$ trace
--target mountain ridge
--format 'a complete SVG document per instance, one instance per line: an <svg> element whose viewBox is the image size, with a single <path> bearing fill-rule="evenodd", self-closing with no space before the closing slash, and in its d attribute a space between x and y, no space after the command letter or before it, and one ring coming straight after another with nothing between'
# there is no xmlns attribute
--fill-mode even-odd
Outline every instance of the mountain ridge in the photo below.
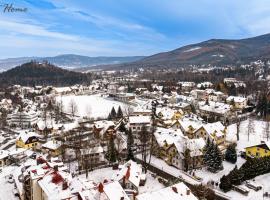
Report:
<svg viewBox="0 0 270 200"><path fill-rule="evenodd" d="M21 65L4 72L0 73L0 86L4 87L17 84L25 86L42 85L65 86L70 86L76 84L89 84L92 79L92 74L87 73L83 73L71 71L57 67L47 62L41 63L34 61L30 61L32 62L25 63Z"/></svg>
<svg viewBox="0 0 270 200"><path fill-rule="evenodd" d="M73 54L63 54L59 55L50 57L24 57L10 58L0 59L0 71L5 71L25 63L29 62L33 60L40 62L47 61L62 68L73 69L85 67L91 67L99 65L110 64L117 64L126 62L130 62L138 60L144 58L144 56L99 56L93 57L81 55Z"/></svg>

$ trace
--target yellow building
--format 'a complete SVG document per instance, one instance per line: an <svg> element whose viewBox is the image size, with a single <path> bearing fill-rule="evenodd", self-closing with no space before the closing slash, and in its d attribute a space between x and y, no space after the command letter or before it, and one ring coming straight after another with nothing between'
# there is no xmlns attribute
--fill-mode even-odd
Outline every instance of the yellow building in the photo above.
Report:
<svg viewBox="0 0 270 200"><path fill-rule="evenodd" d="M54 157L59 156L61 153L62 146L61 142L53 139L54 140L51 140L42 145L42 150L44 153L48 153L50 155Z"/></svg>
<svg viewBox="0 0 270 200"><path fill-rule="evenodd" d="M39 135L35 134L37 133L31 132L21 132L19 136L17 137L16 142L16 147L23 148L27 149L34 148L36 147L39 141Z"/></svg>
<svg viewBox="0 0 270 200"><path fill-rule="evenodd" d="M185 113L181 110L177 110L174 114L172 118L172 120L178 120L182 118L184 114Z"/></svg>
<svg viewBox="0 0 270 200"><path fill-rule="evenodd" d="M248 147L245 148L246 156L253 158L255 157L256 158L264 157L266 156L270 156L270 148L269 144L265 143L263 143L261 144Z"/></svg>

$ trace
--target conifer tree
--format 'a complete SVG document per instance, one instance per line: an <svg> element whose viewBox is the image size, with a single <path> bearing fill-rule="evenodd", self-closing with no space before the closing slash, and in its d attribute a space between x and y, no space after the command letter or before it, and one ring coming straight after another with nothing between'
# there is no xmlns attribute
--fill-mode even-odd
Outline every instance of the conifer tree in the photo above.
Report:
<svg viewBox="0 0 270 200"><path fill-rule="evenodd" d="M122 118L123 117L123 113L121 107L119 105L117 113L117 118Z"/></svg>
<svg viewBox="0 0 270 200"><path fill-rule="evenodd" d="M107 155L107 159L112 163L116 162L117 158L116 150L115 147L114 140L113 136L110 136L108 150Z"/></svg>
<svg viewBox="0 0 270 200"><path fill-rule="evenodd" d="M235 162L236 164L237 159L236 144L230 144L227 149L225 153L225 160L234 164Z"/></svg>
<svg viewBox="0 0 270 200"><path fill-rule="evenodd" d="M111 114L112 119L115 119L117 116L117 114L114 107L113 107L110 114Z"/></svg>
<svg viewBox="0 0 270 200"><path fill-rule="evenodd" d="M218 147L215 143L211 141L209 146L206 145L204 152L204 162L207 167L208 170L215 173L216 172L223 169L222 160L222 155Z"/></svg>
<svg viewBox="0 0 270 200"><path fill-rule="evenodd" d="M109 120L112 120L112 117L110 112L107 119Z"/></svg>
<svg viewBox="0 0 270 200"><path fill-rule="evenodd" d="M127 160L134 160L134 156L133 152L132 147L134 143L134 141L131 129L130 128L127 132L127 152L128 150L127 155Z"/></svg>
<svg viewBox="0 0 270 200"><path fill-rule="evenodd" d="M225 192L227 192L231 190L232 189L232 185L231 180L229 176L225 176L224 174L220 180L220 186L219 184L220 189L224 191Z"/></svg>
<svg viewBox="0 0 270 200"><path fill-rule="evenodd" d="M209 165L210 159L211 158L210 155L211 150L212 152L213 145L212 140L211 142L209 138L208 137L207 142L204 148L204 152L203 157L204 163L207 167Z"/></svg>

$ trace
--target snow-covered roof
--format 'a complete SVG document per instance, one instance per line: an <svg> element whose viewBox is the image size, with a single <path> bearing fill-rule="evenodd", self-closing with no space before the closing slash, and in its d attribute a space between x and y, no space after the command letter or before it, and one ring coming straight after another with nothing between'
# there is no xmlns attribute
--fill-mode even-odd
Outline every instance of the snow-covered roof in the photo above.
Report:
<svg viewBox="0 0 270 200"><path fill-rule="evenodd" d="M119 169L117 173L113 176L113 179L119 181L123 179L126 175L128 170L129 170L128 168L130 168L130 174L129 175L128 181L130 181L135 187L139 187L140 179L141 181L142 170L142 166L131 160L122 165L119 165Z"/></svg>
<svg viewBox="0 0 270 200"><path fill-rule="evenodd" d="M179 121L180 124L184 130L185 131L189 131L190 127L191 127L195 130L202 126L203 122L202 124L202 119L201 119L198 117L194 115L195 116L191 115L193 116L188 116L183 118L180 120Z"/></svg>
<svg viewBox="0 0 270 200"><path fill-rule="evenodd" d="M214 133L217 137L223 136L224 135L223 131L225 130L225 126L219 121L218 122L210 123L203 125L204 128L208 134L209 134L212 138Z"/></svg>
<svg viewBox="0 0 270 200"><path fill-rule="evenodd" d="M225 100L228 102L229 102L233 101L237 103L241 103L247 100L247 98L238 96L230 96Z"/></svg>
<svg viewBox="0 0 270 200"><path fill-rule="evenodd" d="M151 117L149 116L130 116L129 119L129 123L134 124L150 124L151 122Z"/></svg>
<svg viewBox="0 0 270 200"><path fill-rule="evenodd" d="M135 198L138 200L163 200L167 199L172 200L198 200L192 193L190 189L182 182L179 183L165 188L157 191L149 192L141 194L140 194Z"/></svg>
<svg viewBox="0 0 270 200"><path fill-rule="evenodd" d="M0 160L4 159L9 156L9 151L5 150L0 150Z"/></svg>
<svg viewBox="0 0 270 200"><path fill-rule="evenodd" d="M74 197L75 197L71 189L72 181L77 179L72 179L71 174L67 173L69 172L60 171L56 171L52 169L49 173L45 174L38 182L38 184L41 188L43 192L47 195L48 199L48 200L61 199L68 199ZM64 182L67 182L68 186L66 189L63 189L63 186Z"/></svg>
<svg viewBox="0 0 270 200"><path fill-rule="evenodd" d="M170 145L177 141L182 137L185 137L180 129L175 130L173 129L169 129L165 128L157 127L156 132L155 130L154 135L156 139L156 140L160 147L162 147L166 142L169 146Z"/></svg>
<svg viewBox="0 0 270 200"><path fill-rule="evenodd" d="M112 121L104 120L100 120L102 121L98 121L94 122L95 127L99 129L101 129L105 128L106 129L111 126L115 126L114 122Z"/></svg>
<svg viewBox="0 0 270 200"><path fill-rule="evenodd" d="M56 140L51 140L42 145L43 148L51 149L52 150L56 150L61 147L61 142Z"/></svg>
<svg viewBox="0 0 270 200"><path fill-rule="evenodd" d="M39 138L40 137L37 133L33 132L21 131L18 137L17 136L17 140L20 139L25 143L30 137L35 137Z"/></svg>
<svg viewBox="0 0 270 200"><path fill-rule="evenodd" d="M126 200L130 200L118 181L107 181L107 180L102 183L100 183L98 184L93 181L89 180L83 180L83 183L84 189L79 192L80 199L85 200L93 200L97 199L104 200L119 200L121 199Z"/></svg>
<svg viewBox="0 0 270 200"><path fill-rule="evenodd" d="M216 113L223 114L225 114L230 111L230 105L223 103L211 101L208 101L209 104L206 104L205 101L201 101L200 103L199 101L199 109L205 111Z"/></svg>

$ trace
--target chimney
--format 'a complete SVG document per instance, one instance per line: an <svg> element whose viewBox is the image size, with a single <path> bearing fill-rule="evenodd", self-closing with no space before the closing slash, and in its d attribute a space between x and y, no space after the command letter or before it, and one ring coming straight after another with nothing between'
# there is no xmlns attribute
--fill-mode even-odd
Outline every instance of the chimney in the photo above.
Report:
<svg viewBox="0 0 270 200"><path fill-rule="evenodd" d="M58 171L58 165L56 165L53 167L55 171Z"/></svg>
<svg viewBox="0 0 270 200"><path fill-rule="evenodd" d="M186 195L190 195L190 189L187 189L186 191Z"/></svg>
<svg viewBox="0 0 270 200"><path fill-rule="evenodd" d="M172 189L175 193L179 193L178 192L176 187L172 187Z"/></svg>
<svg viewBox="0 0 270 200"><path fill-rule="evenodd" d="M104 191L104 187L102 183L101 182L98 186L98 191L101 193L105 192Z"/></svg>
<svg viewBox="0 0 270 200"><path fill-rule="evenodd" d="M66 180L63 182L62 189L65 190L68 188L68 184Z"/></svg>
<svg viewBox="0 0 270 200"><path fill-rule="evenodd" d="M128 168L126 173L125 176L126 180L128 180L130 176L130 166L126 167Z"/></svg>

